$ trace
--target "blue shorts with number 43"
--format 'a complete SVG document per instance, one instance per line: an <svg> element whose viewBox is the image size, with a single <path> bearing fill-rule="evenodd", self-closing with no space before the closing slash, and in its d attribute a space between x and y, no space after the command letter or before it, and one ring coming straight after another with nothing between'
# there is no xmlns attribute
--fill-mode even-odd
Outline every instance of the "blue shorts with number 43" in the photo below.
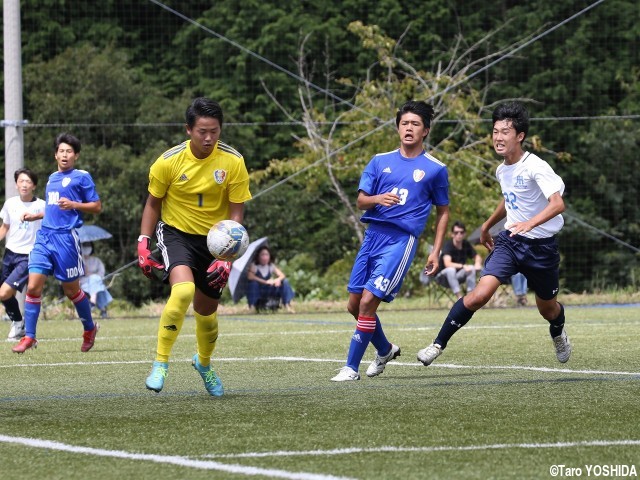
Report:
<svg viewBox="0 0 640 480"><path fill-rule="evenodd" d="M347 289L350 293L361 294L366 289L385 302L390 302L396 297L417 250L417 239L413 235L395 228L372 224L365 233L365 237L355 260Z"/></svg>

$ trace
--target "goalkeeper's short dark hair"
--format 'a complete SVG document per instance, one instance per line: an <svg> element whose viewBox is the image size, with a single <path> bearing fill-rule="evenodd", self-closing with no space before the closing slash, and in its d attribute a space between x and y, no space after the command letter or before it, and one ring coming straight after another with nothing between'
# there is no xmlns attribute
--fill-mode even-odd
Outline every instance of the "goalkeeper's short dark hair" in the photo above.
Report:
<svg viewBox="0 0 640 480"><path fill-rule="evenodd" d="M187 108L185 118L186 116L186 123L191 129L195 124L197 117L207 117L219 119L220 127L223 123L223 112L221 106L216 102L204 97L199 97L194 99L191 105Z"/></svg>

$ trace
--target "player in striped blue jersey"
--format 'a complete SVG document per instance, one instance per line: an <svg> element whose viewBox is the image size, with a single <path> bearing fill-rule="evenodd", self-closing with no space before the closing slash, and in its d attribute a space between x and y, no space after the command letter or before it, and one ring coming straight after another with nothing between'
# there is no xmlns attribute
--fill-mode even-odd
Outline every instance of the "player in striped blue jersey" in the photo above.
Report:
<svg viewBox="0 0 640 480"><path fill-rule="evenodd" d="M83 170L75 169L75 164L79 156L81 145L79 140L71 134L63 133L56 138L54 146L58 170L49 176L45 192L45 200L46 204L41 228L36 235L36 240L29 257L29 276L25 301L25 336L12 350L17 353L22 353L26 350L37 346L36 335L36 326L40 311L42 293L47 277L53 275L61 282L64 293L71 300L75 307L84 329L81 351L86 353L93 347L99 326L92 318L90 301L79 286L79 277L85 274L79 238L75 229L83 225L83 213L100 213L102 206L91 175Z"/></svg>
<svg viewBox="0 0 640 480"><path fill-rule="evenodd" d="M395 117L401 146L393 151L375 155L364 169L358 188L357 207L365 211L360 221L368 224L365 237L354 263L348 287L349 297L347 309L357 321L356 328L351 340L346 364L332 380L338 382L360 380L358 369L368 344L372 343L378 352L366 372L370 378L381 374L389 361L400 355L400 347L387 341L376 311L382 301L391 302L397 294L416 252L419 238L425 227L433 205L437 213L434 247L426 262L425 271L434 276L438 268L438 257L447 227L449 211L447 167L424 150L423 144L430 130L433 108L423 101L409 101L400 108Z"/></svg>

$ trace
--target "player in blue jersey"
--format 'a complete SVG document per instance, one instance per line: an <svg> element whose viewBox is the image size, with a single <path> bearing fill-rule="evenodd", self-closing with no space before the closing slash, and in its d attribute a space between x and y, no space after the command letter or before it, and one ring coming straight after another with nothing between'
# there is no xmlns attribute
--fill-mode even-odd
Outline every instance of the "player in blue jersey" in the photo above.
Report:
<svg viewBox="0 0 640 480"><path fill-rule="evenodd" d="M41 228L37 233L35 244L29 256L29 276L25 301L25 336L12 350L16 353L22 353L37 346L36 327L41 305L41 296L47 277L53 275L61 282L64 293L74 304L84 329L81 351L86 353L93 347L99 327L92 319L90 302L79 286L79 277L84 274L84 269L80 242L75 228L83 225L83 213L100 213L102 206L92 178L88 172L74 168L80 153L81 143L74 135L63 133L56 138L54 145L58 170L50 175L45 192L45 200L46 204Z"/></svg>
<svg viewBox="0 0 640 480"><path fill-rule="evenodd" d="M496 209L482 226L480 240L491 252L485 261L481 278L476 288L454 304L433 343L418 352L417 358L427 367L442 353L451 337L470 320L474 313L488 302L501 284L508 283L513 275L520 272L526 277L529 286L535 293L539 313L550 323L549 330L558 361L565 364L571 355L571 345L564 329L565 318L563 306L556 300L559 287L559 267L560 259L556 237L564 223L561 213L566 209L562 197L564 190L564 182L544 160L524 150L522 145L528 132L529 122L528 113L522 104L515 102L506 102L498 106L493 113L493 145L496 153L504 158L504 162L498 166L496 173L502 192L503 197ZM506 217L505 230L494 240L488 230Z"/></svg>
<svg viewBox="0 0 640 480"><path fill-rule="evenodd" d="M431 208L435 205L437 214L434 247L426 262L425 273L434 276L438 269L438 256L447 227L449 213L448 174L445 165L424 151L423 144L430 130L433 108L423 101L409 101L400 108L395 117L401 146L393 151L375 155L364 169L358 188L357 207L365 212L361 218L362 222L369 224L362 244L354 263L348 287L349 297L347 309L357 321L356 328L351 340L346 364L331 380L336 382L359 380L359 366L368 344L372 343L378 352L365 373L371 378L382 373L387 363L400 355L400 347L387 341L376 311L382 301L391 302L397 294L416 252L419 237L425 227Z"/></svg>

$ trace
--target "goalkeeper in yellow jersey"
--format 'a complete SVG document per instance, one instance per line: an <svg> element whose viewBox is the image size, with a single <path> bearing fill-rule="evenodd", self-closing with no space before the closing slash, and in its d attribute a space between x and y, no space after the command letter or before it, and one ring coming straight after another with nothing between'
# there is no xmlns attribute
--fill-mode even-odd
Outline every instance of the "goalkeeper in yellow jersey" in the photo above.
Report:
<svg viewBox="0 0 640 480"><path fill-rule="evenodd" d="M168 372L171 350L181 330L188 307L193 302L196 325L197 352L193 357L192 364L202 378L209 395L223 396L223 386L210 364L218 335L217 308L222 291L228 280L231 263L214 259L207 249L207 233L214 223L227 218L242 223L245 202L251 199L248 174L242 155L220 140L224 114L218 103L205 98L196 98L186 110L186 131L190 139L166 151L151 166L149 175L148 198L143 211L138 246L139 265L145 275L152 278L154 269L163 269L163 281L170 283L171 293L159 321L156 357L145 385L149 389L159 393L162 389ZM151 238L155 234L162 261L151 256Z"/></svg>

